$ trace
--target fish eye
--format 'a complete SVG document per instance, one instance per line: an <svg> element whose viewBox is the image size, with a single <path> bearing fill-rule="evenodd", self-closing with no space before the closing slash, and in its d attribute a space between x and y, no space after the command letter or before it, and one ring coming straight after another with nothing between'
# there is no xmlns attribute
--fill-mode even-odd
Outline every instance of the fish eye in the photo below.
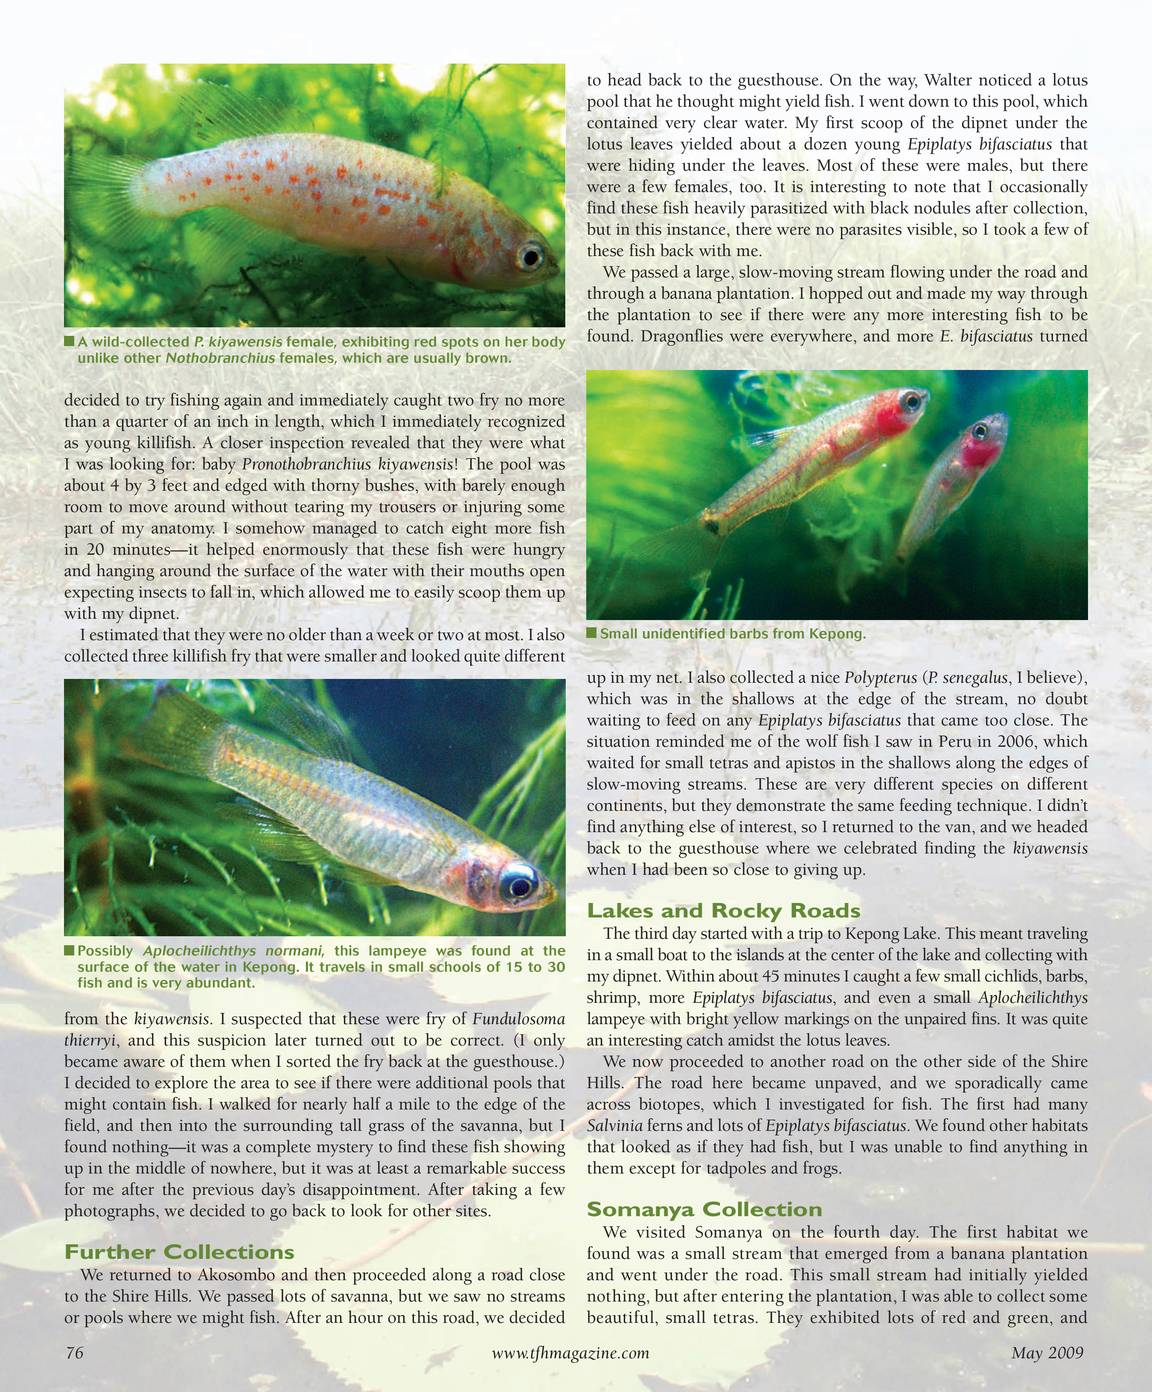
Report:
<svg viewBox="0 0 1152 1392"><path fill-rule="evenodd" d="M982 441L988 436L988 428L987 424L983 422L978 422L972 429L971 433L973 438L978 441Z"/></svg>
<svg viewBox="0 0 1152 1392"><path fill-rule="evenodd" d="M900 399L900 405L901 409L909 413L914 413L918 411L923 403L923 398L920 392L914 391L906 391Z"/></svg>
<svg viewBox="0 0 1152 1392"><path fill-rule="evenodd" d="M540 243L533 241L527 241L518 248L516 256L517 267L521 270L528 272L535 271L543 265L545 258L545 250Z"/></svg>
<svg viewBox="0 0 1152 1392"><path fill-rule="evenodd" d="M515 904L526 900L536 892L540 883L539 873L531 865L519 863L507 866L500 877L500 895L506 903Z"/></svg>

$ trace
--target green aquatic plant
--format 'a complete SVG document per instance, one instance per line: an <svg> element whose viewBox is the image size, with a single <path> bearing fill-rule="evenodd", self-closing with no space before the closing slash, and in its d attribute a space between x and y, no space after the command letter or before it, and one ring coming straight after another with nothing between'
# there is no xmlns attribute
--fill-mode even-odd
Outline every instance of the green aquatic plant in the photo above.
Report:
<svg viewBox="0 0 1152 1392"><path fill-rule="evenodd" d="M317 326L552 326L564 321L563 281L558 277L514 293L423 281L355 256L339 256L284 237L274 238L248 221L220 209L185 218L127 219L93 172L122 157L141 162L203 148L248 132L245 120L272 129L351 137L405 152L477 181L562 250L564 227L564 71L557 65L496 64L480 69L457 63L417 71L398 65L164 65L158 69L129 63L105 70L87 91L69 94L65 110L65 322L74 327L163 325L236 327Z"/></svg>
<svg viewBox="0 0 1152 1392"><path fill-rule="evenodd" d="M203 778L170 772L135 758L132 745L154 706L155 683L71 681L66 686L65 761L66 825L66 932L79 935L394 935L559 934L564 928L562 901L519 915L491 915L391 886L372 884L335 862L300 864L271 855L245 801ZM400 750L426 770L416 790L435 801L455 799L474 783L476 802L454 808L478 829L515 847L559 886L564 885L564 685L553 681L491 683L339 683L341 701L323 681L299 685L343 735L357 761L388 776L365 744ZM481 731L434 728L411 729L387 718L391 688L403 687L408 711L427 685L440 713L465 709L475 687L493 686L502 724ZM188 683L191 695L229 720L275 735L282 707L264 683ZM469 741L483 737L483 748L471 749Z"/></svg>
<svg viewBox="0 0 1152 1392"><path fill-rule="evenodd" d="M587 374L588 568L589 617L596 619L628 617L635 611L635 587L643 581L632 562L632 552L645 538L685 521L698 497L700 507L724 487L723 481L732 467L728 458L729 419L723 404L710 388L710 379L721 373L594 371ZM688 589L672 598L664 617L700 617L704 598Z"/></svg>

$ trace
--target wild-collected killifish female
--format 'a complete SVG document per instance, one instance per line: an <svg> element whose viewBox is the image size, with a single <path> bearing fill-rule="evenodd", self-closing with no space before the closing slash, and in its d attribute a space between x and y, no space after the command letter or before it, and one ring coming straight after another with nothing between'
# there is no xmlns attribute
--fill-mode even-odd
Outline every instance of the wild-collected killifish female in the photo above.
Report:
<svg viewBox="0 0 1152 1392"><path fill-rule="evenodd" d="M269 854L291 860L338 861L382 883L392 883L483 912L508 913L540 908L556 899L556 889L534 865L457 816L410 791L345 760L333 758L245 729L174 689L162 688L152 711L128 749L131 754L174 771L198 775L242 795L269 812L252 823L253 835ZM303 703L272 689L287 722L293 720ZM309 739L308 732L296 721L296 738Z"/></svg>
<svg viewBox="0 0 1152 1392"><path fill-rule="evenodd" d="M772 449L765 459L692 519L641 544L631 555L642 565L694 578L711 570L727 537L738 528L768 510L785 507L866 457L889 441L911 430L922 417L931 393L926 388L910 387L882 391L830 409L805 423L755 436L747 444L771 443Z"/></svg>
<svg viewBox="0 0 1152 1392"><path fill-rule="evenodd" d="M175 218L209 209L227 209L271 231L342 254L360 255L421 278L492 290L517 290L537 284L558 273L558 261L543 235L480 184L413 155L359 140L324 134L286 133L252 135L140 165L124 160L98 160L88 180L119 192L121 221L138 217Z"/></svg>
<svg viewBox="0 0 1152 1392"><path fill-rule="evenodd" d="M897 561L907 563L921 546L928 541L963 503L980 480L1001 457L1008 437L1009 417L998 413L981 418L960 434L938 458L924 481L915 504L904 526L896 554Z"/></svg>

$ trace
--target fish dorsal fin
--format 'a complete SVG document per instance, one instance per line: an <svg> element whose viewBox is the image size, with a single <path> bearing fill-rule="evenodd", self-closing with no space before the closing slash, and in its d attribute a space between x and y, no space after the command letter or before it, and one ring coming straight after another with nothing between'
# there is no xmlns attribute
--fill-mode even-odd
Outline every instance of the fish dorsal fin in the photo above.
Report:
<svg viewBox="0 0 1152 1392"><path fill-rule="evenodd" d="M769 444L774 448L782 444L795 430L797 426L786 426L773 429L740 436L736 437L733 442L738 448L751 449L758 449Z"/></svg>
<svg viewBox="0 0 1152 1392"><path fill-rule="evenodd" d="M270 682L262 681L253 684L258 694L260 719L302 748L319 756L345 762L354 762L347 736L337 721L319 707Z"/></svg>
<svg viewBox="0 0 1152 1392"><path fill-rule="evenodd" d="M277 132L306 131L309 127L287 102L281 103L238 91L234 87L203 81L189 82L180 89L179 104L188 121L190 135L196 145L207 148L234 139Z"/></svg>

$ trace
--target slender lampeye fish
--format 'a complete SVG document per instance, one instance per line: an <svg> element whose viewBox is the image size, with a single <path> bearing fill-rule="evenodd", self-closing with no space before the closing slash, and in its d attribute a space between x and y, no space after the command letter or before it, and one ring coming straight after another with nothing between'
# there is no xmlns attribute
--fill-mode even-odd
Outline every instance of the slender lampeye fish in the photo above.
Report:
<svg viewBox="0 0 1152 1392"><path fill-rule="evenodd" d="M630 554L645 567L679 573L686 581L710 572L727 537L738 528L768 510L785 507L866 457L889 441L911 430L922 417L931 393L926 388L908 387L882 391L831 409L805 423L755 436L747 444L772 443L772 451L765 459L691 520L643 543Z"/></svg>
<svg viewBox="0 0 1152 1392"><path fill-rule="evenodd" d="M250 135L145 163L96 157L77 171L78 186L98 186L113 196L112 217L122 225L137 226L141 217L169 219L224 208L270 231L341 254L359 255L421 278L489 290L517 290L536 285L558 273L557 258L543 235L480 184L416 156L356 139L313 133L259 133L263 111L258 105L247 111ZM225 90L185 97L193 109L223 107L233 127L244 124L245 103Z"/></svg>
<svg viewBox="0 0 1152 1392"><path fill-rule="evenodd" d="M978 483L1002 455L1009 433L1009 417L998 413L981 418L960 434L937 459L927 476L903 529L896 553L898 562L907 563L921 546L925 544L960 507Z"/></svg>
<svg viewBox="0 0 1152 1392"><path fill-rule="evenodd" d="M260 805L250 823L252 840L270 855L306 862L337 861L375 882L394 884L483 912L509 913L540 908L556 899L556 889L536 866L458 817L410 791L344 760L317 753L317 713L278 688L268 688L267 712L278 711L291 736L314 747L305 748L247 730L178 691L161 687L153 710L129 746L128 753L168 769L206 778Z"/></svg>

